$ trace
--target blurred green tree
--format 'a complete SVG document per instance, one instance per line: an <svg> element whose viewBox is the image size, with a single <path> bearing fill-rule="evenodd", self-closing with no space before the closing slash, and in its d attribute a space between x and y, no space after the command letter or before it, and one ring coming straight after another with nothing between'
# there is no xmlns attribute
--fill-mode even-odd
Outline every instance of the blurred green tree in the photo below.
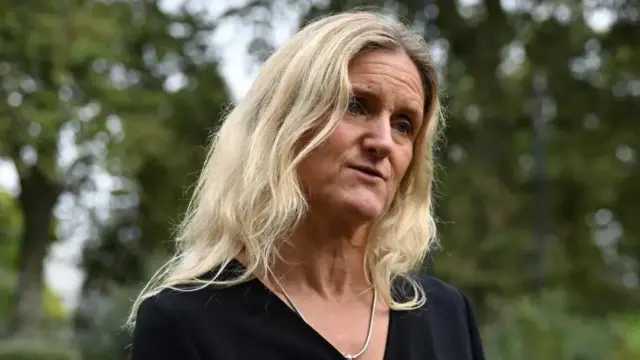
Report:
<svg viewBox="0 0 640 360"><path fill-rule="evenodd" d="M502 300L490 301L490 306L494 309L497 316L486 324L484 331L487 358L499 360L513 359L532 360L542 359L591 360L609 359L616 360L631 360L640 356L640 349L632 342L631 338L637 330L629 326L625 326L625 322L631 324L640 320L638 315L629 315L621 320L616 317L606 317L602 318L577 314L569 309L566 292L546 290L539 295L522 297L517 300Z"/></svg>
<svg viewBox="0 0 640 360"><path fill-rule="evenodd" d="M215 58L208 45L208 32L213 29L201 16L183 11L172 14L163 13L155 1L117 2L100 2L76 0L51 2L31 0L19 3L6 1L0 5L0 95L5 101L0 104L0 157L11 160L18 171L20 190L17 200L24 223L17 248L17 277L8 329L9 335L37 333L43 319L43 263L50 245L59 236L68 237L74 235L94 237L117 220L125 219L138 227L120 228L117 233L118 249L129 249L128 262L121 263L117 256L96 259L87 256L88 283L98 282L99 278L117 279L136 277L137 255L144 255L144 241L139 242L140 222L148 225L143 229L149 244L156 246L167 238L169 214L177 214L176 201L188 183L188 176L198 168L188 165L202 160L202 148L223 102L227 101L226 88L217 70ZM54 208L63 195L73 198L91 222L61 235L54 221ZM96 191L113 192L114 217L96 202ZM90 244L89 250L112 246L107 241ZM142 188L137 180L146 181Z"/></svg>
<svg viewBox="0 0 640 360"><path fill-rule="evenodd" d="M127 334L121 333L106 341L107 333L115 334L124 322L131 301L141 289L141 283L150 277L149 268L158 269L160 259L165 258L171 250L172 232L188 202L190 190L204 161L205 147L212 132L230 100L225 82L219 73L215 53L208 42L211 32L219 20L209 20L201 15L186 12L166 13L158 10L156 3L149 3L139 37L129 35L129 41L139 53L126 64L127 71L139 74L138 83L133 92L142 91L157 94L158 98L145 113L135 114L140 111L139 100L130 98L123 93L119 116L123 125L123 145L111 150L107 166L116 168L109 172L122 174L119 180L124 185L110 195L109 218L98 222L83 251L81 266L85 275L80 304L75 315L75 327L82 352L88 358L120 358L126 354ZM164 62L148 60L157 52L166 53ZM147 123L153 121L162 124L161 128L150 128ZM182 85L175 88L166 87L175 80ZM228 17L238 15L230 11L222 16ZM102 339L99 346L95 346L96 339Z"/></svg>
<svg viewBox="0 0 640 360"><path fill-rule="evenodd" d="M20 212L10 194L0 190L0 326L6 322L10 311L9 308L10 296L15 278L15 269L16 249L19 242L19 236L21 225L21 221Z"/></svg>
<svg viewBox="0 0 640 360"><path fill-rule="evenodd" d="M565 288L573 306L590 313L621 311L640 305L639 271L640 230L635 203L640 199L640 174L637 159L640 143L636 135L640 130L636 115L640 106L640 51L633 47L640 35L640 2L620 1L601 4L579 1L546 1L504 2L496 0L472 1L328 1L282 0L264 5L273 12L287 5L299 12L301 25L319 16L349 9L378 9L403 19L427 38L441 74L447 118L444 140L438 146L440 162L436 194L440 223L442 248L430 259L437 275L463 288L473 299L483 317L490 308L484 304L489 295L518 296L549 286ZM255 42L260 50L268 49L270 38L268 14L257 22L264 28Z"/></svg>
<svg viewBox="0 0 640 360"><path fill-rule="evenodd" d="M473 298L493 344L499 347L505 311L517 319L525 334L530 330L555 350L581 341L571 338L561 346L551 340L558 334L530 326L546 316L527 317L530 311L560 315L570 332L581 321L616 332L609 320L612 313L639 309L640 233L636 204L640 197L640 167L638 161L640 123L636 120L640 105L639 1L627 0L597 4L587 1L505 1L331 0L259 0L222 14L252 20L257 36L248 49L261 60L272 49L276 15L286 8L299 16L299 26L320 15L362 6L378 6L407 20L428 39L441 75L448 118L444 141L440 142L437 199L442 247L430 260L437 275L463 288ZM78 0L55 1L0 2L0 96L7 101L0 103L0 156L13 162L19 173L21 190L9 218L22 220L21 232L8 234L0 218L0 239L13 238L14 242L2 242L1 264L12 251L18 261L10 330L12 334L37 329L43 317L43 260L52 241L77 235L87 239L81 265L87 275L75 324L79 333L93 334L82 339L85 345L102 339L116 325L99 322L123 314L125 299L145 277L151 253L169 251L173 223L177 223L204 155L203 147L229 97L207 36L217 23L200 13L162 13L155 1L94 2ZM61 230L54 221L54 206L65 198L72 198L90 224ZM529 296L539 288L564 288L562 304ZM637 316L624 317L626 342L637 345ZM123 338L115 339L100 349L114 347L113 358L122 358ZM488 300L496 295L508 303L503 312ZM108 205L95 203L96 193L110 192ZM106 317L91 317L106 302L110 304ZM595 354L616 342L604 336ZM96 356L94 349L84 346L85 355ZM593 13L602 21L594 25ZM538 308L531 301L545 302Z"/></svg>
<svg viewBox="0 0 640 360"><path fill-rule="evenodd" d="M11 310L11 295L17 280L17 251L20 244L20 235L22 224L22 215L12 195L0 189L0 328L4 327L10 318ZM69 315L64 308L61 300L50 288L45 286L43 294L43 314L54 326L68 322ZM16 343L0 341L0 358L9 359L18 354L24 354L26 349L35 344ZM43 345L34 351L43 351L47 344ZM60 351L64 353L70 350L60 347ZM55 356L52 351L48 351L47 355Z"/></svg>
<svg viewBox="0 0 640 360"><path fill-rule="evenodd" d="M27 1L22 3L6 2L1 5L0 38L0 75L2 80L1 95L5 100L0 106L0 155L12 161L18 171L20 188L18 200L23 220L21 239L18 246L18 279L14 293L13 309L8 328L9 335L37 329L43 317L43 261L50 243L54 240L53 208L63 191L78 191L90 173L86 170L94 158L88 150L76 157L72 164L60 166L61 135L67 129L76 127L75 137L79 144L93 140L102 128L100 120L96 119L101 107L82 88L87 79L81 79L81 72L91 68L91 64L101 52L111 61L119 56L117 17L98 18L106 8L99 4L83 4L73 1L61 2Z"/></svg>

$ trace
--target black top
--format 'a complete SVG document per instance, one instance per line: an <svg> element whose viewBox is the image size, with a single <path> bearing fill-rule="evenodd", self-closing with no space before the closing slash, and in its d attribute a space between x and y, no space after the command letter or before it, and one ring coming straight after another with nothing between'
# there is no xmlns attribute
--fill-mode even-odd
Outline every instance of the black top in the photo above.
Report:
<svg viewBox="0 0 640 360"><path fill-rule="evenodd" d="M143 301L138 311L132 346L132 360L291 360L295 359L316 360L343 360L344 356L303 320L275 294L256 279L244 283L228 287L209 287L193 291L164 290L159 294ZM411 311L391 311L384 360L484 360L480 338L472 309L466 296L456 289L430 276L419 275L427 297L427 303L423 308ZM241 270L245 269L237 262L233 262L233 268Z"/></svg>

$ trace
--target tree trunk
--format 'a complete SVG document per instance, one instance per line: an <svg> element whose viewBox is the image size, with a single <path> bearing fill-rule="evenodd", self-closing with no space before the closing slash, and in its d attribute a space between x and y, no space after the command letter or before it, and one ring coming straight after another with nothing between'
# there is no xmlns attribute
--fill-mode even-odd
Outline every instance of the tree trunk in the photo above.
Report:
<svg viewBox="0 0 640 360"><path fill-rule="evenodd" d="M44 319L43 297L44 279L44 262L51 239L50 232L54 207L61 192L61 186L47 179L37 167L32 167L30 172L20 179L21 191L19 198L24 221L17 263L18 277L13 296L7 330L8 336L29 335L36 332L42 327Z"/></svg>

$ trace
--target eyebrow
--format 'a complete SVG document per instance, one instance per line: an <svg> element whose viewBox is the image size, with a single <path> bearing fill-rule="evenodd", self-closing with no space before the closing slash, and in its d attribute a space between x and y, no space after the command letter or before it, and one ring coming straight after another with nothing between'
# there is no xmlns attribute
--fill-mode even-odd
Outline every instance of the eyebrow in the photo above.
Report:
<svg viewBox="0 0 640 360"><path fill-rule="evenodd" d="M380 101L380 98L377 92L362 86L356 85L352 85L351 91L351 95L355 97L361 96L362 97L374 98ZM410 106L405 103L400 107L399 112L410 116L416 120L419 121L423 120L424 114L421 114L422 107L419 111L416 107ZM410 103L414 103L411 100Z"/></svg>

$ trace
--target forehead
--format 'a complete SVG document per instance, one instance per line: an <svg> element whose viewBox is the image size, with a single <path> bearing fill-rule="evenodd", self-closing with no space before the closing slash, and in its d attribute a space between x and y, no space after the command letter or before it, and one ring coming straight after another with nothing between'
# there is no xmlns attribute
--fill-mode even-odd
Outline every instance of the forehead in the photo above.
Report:
<svg viewBox="0 0 640 360"><path fill-rule="evenodd" d="M424 103L425 99L423 86L420 74L416 66L409 56L401 51L381 50L369 51L359 55L352 60L349 66L349 77L355 91L362 90L378 92L382 91L387 92L403 102L409 103L420 110L424 109ZM403 104L404 107L409 104Z"/></svg>

